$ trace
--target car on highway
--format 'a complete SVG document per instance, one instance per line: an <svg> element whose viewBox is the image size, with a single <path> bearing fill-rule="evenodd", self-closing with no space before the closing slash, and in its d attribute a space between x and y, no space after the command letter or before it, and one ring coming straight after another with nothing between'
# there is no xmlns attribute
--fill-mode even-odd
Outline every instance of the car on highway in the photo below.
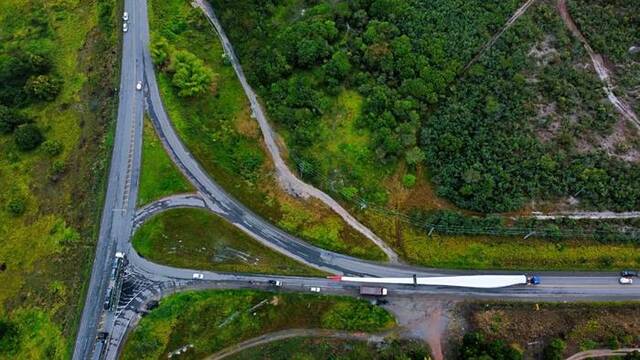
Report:
<svg viewBox="0 0 640 360"><path fill-rule="evenodd" d="M128 30L128 25L125 21L125 23L123 23L123 32L125 32L125 34Z"/></svg>
<svg viewBox="0 0 640 360"><path fill-rule="evenodd" d="M619 283L622 285L631 285L633 283L633 279L626 277L620 277L619 279Z"/></svg>
<svg viewBox="0 0 640 360"><path fill-rule="evenodd" d="M282 286L282 282L278 280L269 280L268 283L273 286L277 287L281 287Z"/></svg>
<svg viewBox="0 0 640 360"><path fill-rule="evenodd" d="M638 275L638 271L628 270L622 270L620 274L621 277L637 277Z"/></svg>
<svg viewBox="0 0 640 360"><path fill-rule="evenodd" d="M124 21L128 21L129 17L128 12L125 11L123 14L122 20L123 19Z"/></svg>
<svg viewBox="0 0 640 360"><path fill-rule="evenodd" d="M321 292L321 288L319 287L310 287L310 291L313 292L317 293Z"/></svg>
<svg viewBox="0 0 640 360"><path fill-rule="evenodd" d="M193 273L192 278L198 280L200 280L204 279L204 274L200 273Z"/></svg>
<svg viewBox="0 0 640 360"><path fill-rule="evenodd" d="M140 91L141 89L142 91L143 84L142 86L142 81L138 81L136 84L136 90Z"/></svg>

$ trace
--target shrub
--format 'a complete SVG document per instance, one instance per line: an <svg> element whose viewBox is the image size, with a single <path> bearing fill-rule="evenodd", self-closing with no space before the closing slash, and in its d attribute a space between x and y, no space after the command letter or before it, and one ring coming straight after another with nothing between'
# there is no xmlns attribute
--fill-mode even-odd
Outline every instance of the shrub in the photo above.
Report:
<svg viewBox="0 0 640 360"><path fill-rule="evenodd" d="M11 199L7 204L7 210L12 216L17 217L23 214L26 210L26 205L25 200L23 197L19 196Z"/></svg>
<svg viewBox="0 0 640 360"><path fill-rule="evenodd" d="M19 338L18 328L14 323L4 320L0 320L0 354L9 354L14 353L17 347Z"/></svg>
<svg viewBox="0 0 640 360"><path fill-rule="evenodd" d="M558 338L555 338L546 346L543 352L543 360L560 360L564 358L563 353L566 347L566 345L564 341Z"/></svg>
<svg viewBox="0 0 640 360"><path fill-rule="evenodd" d="M48 75L37 75L29 78L25 84L24 89L27 94L34 100L40 100L49 101L54 100L59 93L62 87L62 80Z"/></svg>
<svg viewBox="0 0 640 360"><path fill-rule="evenodd" d="M44 138L40 130L36 125L32 124L26 124L18 127L15 133L15 142L18 148L23 151L28 151L32 150L36 148L43 142Z"/></svg>
<svg viewBox="0 0 640 360"><path fill-rule="evenodd" d="M49 177L51 181L57 181L62 173L64 172L66 165L64 161L60 159L56 159L53 163L51 168Z"/></svg>
<svg viewBox="0 0 640 360"><path fill-rule="evenodd" d="M416 180L416 176L412 174L405 174L402 179L402 183L405 188L412 188L414 185L415 187Z"/></svg>
<svg viewBox="0 0 640 360"><path fill-rule="evenodd" d="M58 155L62 152L63 146L61 142L57 140L46 140L42 145L42 150L51 157L54 157Z"/></svg>
<svg viewBox="0 0 640 360"><path fill-rule="evenodd" d="M172 84L179 89L178 95L182 97L190 97L200 95L206 92L210 87L214 78L213 72L205 66L203 62L190 52L182 50L175 53L175 61L171 62L175 72L172 79Z"/></svg>
<svg viewBox="0 0 640 360"><path fill-rule="evenodd" d="M155 65L161 68L165 67L167 65L171 55L172 51L171 47L166 38L162 37L153 40L150 48L152 59Z"/></svg>
<svg viewBox="0 0 640 360"><path fill-rule="evenodd" d="M0 134L6 134L11 133L20 125L28 122L30 120L11 108L1 105L0 106Z"/></svg>

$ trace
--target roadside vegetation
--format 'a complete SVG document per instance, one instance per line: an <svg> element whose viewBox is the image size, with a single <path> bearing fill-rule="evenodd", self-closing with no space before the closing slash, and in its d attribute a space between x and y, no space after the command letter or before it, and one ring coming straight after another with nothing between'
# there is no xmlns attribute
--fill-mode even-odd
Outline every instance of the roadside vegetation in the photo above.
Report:
<svg viewBox="0 0 640 360"><path fill-rule="evenodd" d="M542 303L538 304L526 303L492 303L488 304L474 303L459 305L458 312L466 326L466 332L463 338L451 338L452 358L467 359L478 358L507 359L538 358L551 360L564 359L577 352L600 348L608 349L631 348L640 346L640 320L638 316L640 308L637 302L630 303L600 303L560 304Z"/></svg>
<svg viewBox="0 0 640 360"><path fill-rule="evenodd" d="M187 2L180 0L161 1L155 0L149 2L152 37L152 54L156 65L158 81L164 104L180 136L194 156L212 177L234 196L254 211L290 232L324 248L368 259L383 259L384 255L374 244L344 223L341 218L317 202L296 200L284 193L275 181L273 165L264 150L258 124L251 118L249 105L233 70L223 56L223 50L213 29L199 9L192 8ZM190 84L193 88L186 89L184 84Z"/></svg>
<svg viewBox="0 0 640 360"><path fill-rule="evenodd" d="M290 164L305 178L350 206L355 215L413 262L429 266L445 265L468 268L481 264L483 268L609 268L624 264L635 266L638 260L620 255L620 248L633 252L637 236L634 221L604 223L511 221L509 217L466 217L498 212L515 217L537 211L586 209L622 211L640 209L637 156L638 136L611 106L581 44L568 32L551 1L536 2L472 67L465 66L522 2L431 2L382 0L347 3L291 1L275 5L249 1L212 0L250 80L264 100L270 117L288 144ZM629 13L628 6L607 5L608 13ZM514 252L533 250L519 257L520 263L512 261ZM578 256L582 247L592 250ZM622 23L634 22L632 15Z"/></svg>
<svg viewBox="0 0 640 360"><path fill-rule="evenodd" d="M395 178L411 188L418 168L426 164L439 194L460 207L485 213L520 210L531 201L559 201L573 195L584 209L632 210L640 207L639 184L632 181L640 169L612 150L622 141L632 141L633 137L611 138L618 116L609 103L593 70L576 65L589 61L579 42L569 34L551 2L539 2L496 42L493 48L470 68L465 67L490 36L498 31L521 2L517 1L485 2L433 2L380 0L348 3L290 1L275 6L260 3L213 0L250 78L264 98L271 119L279 126L291 152L291 159L305 177L359 205L388 207L391 193L386 182L401 168L406 172Z"/></svg>
<svg viewBox="0 0 640 360"><path fill-rule="evenodd" d="M288 275L323 275L320 271L307 267L262 245L224 219L206 210L198 209L176 209L163 212L146 221L134 235L132 242L139 254L153 261L176 267L229 272L258 273L274 273Z"/></svg>
<svg viewBox="0 0 640 360"><path fill-rule="evenodd" d="M429 359L429 350L425 344L417 341L396 340L379 344L368 344L362 341L345 340L330 338L291 338L248 349L227 358L231 360L246 360L259 359L282 360L323 360L330 359L357 360L364 359L381 360L385 359L420 360Z"/></svg>
<svg viewBox="0 0 640 360"><path fill-rule="evenodd" d="M103 187L111 144L107 136L113 119L118 53L118 35L114 2L101 0L86 2L48 2L7 0L0 3L0 138L0 240L0 358L25 359L69 359L83 302L84 286L89 275L101 208Z"/></svg>
<svg viewBox="0 0 640 360"><path fill-rule="evenodd" d="M138 206L142 206L156 200L169 195L194 191L194 189L187 181L166 152L149 119L145 117L144 123L143 138L142 163L140 177L140 181L138 197Z"/></svg>
<svg viewBox="0 0 640 360"><path fill-rule="evenodd" d="M356 331L375 332L388 329L394 325L394 318L383 309L369 304L365 301L351 298L291 293L278 293L242 290L226 290L224 291L206 291L179 293L163 299L158 307L150 312L128 338L123 351L123 359L165 359L169 353L189 344L193 345L183 356L190 358L201 358L234 344L257 336L264 333L291 328L317 328Z"/></svg>

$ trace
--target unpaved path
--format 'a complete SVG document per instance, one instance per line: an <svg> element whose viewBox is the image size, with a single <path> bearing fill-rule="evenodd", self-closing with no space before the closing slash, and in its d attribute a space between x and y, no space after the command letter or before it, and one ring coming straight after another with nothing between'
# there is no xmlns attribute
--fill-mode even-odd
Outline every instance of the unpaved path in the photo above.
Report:
<svg viewBox="0 0 640 360"><path fill-rule="evenodd" d="M629 353L636 351L640 352L640 348L624 348L615 350L607 349L602 349L585 351L572 355L565 360L579 360L591 358L616 357L621 357Z"/></svg>
<svg viewBox="0 0 640 360"><path fill-rule="evenodd" d="M495 43L503 34L505 32L519 19L536 0L527 0L522 6L518 8L514 14L510 17L501 30L492 37L480 50L476 55L465 67L463 71L465 71L478 61Z"/></svg>
<svg viewBox="0 0 640 360"><path fill-rule="evenodd" d="M372 334L361 332L352 332L317 329L288 329L269 333L256 337L228 347L205 358L207 360L216 360L223 359L230 356L247 349L268 343L295 337L325 337L349 340L367 341L373 343L381 343L384 339L386 334Z"/></svg>
<svg viewBox="0 0 640 360"><path fill-rule="evenodd" d="M579 211L574 212L545 213L534 213L530 216L535 219L546 220L550 220L564 218L580 220L582 219L587 220L610 219L629 219L640 218L640 211L621 212L603 211L599 212Z"/></svg>
<svg viewBox="0 0 640 360"><path fill-rule="evenodd" d="M570 31L583 45L590 57L595 70L599 78L604 84L603 90L605 91L608 99L611 103L622 116L629 121L640 130L640 121L638 117L629 105L615 95L614 90L615 86L610 76L609 70L604 63L603 56L595 52L577 26L571 16L567 9L566 0L557 0L557 8L562 18L565 25Z"/></svg>
<svg viewBox="0 0 640 360"><path fill-rule="evenodd" d="M295 196L303 198L316 198L322 202L343 218L346 223L376 244L387 256L390 262L396 263L400 261L397 255L384 241L356 219L336 201L325 193L311 185L304 182L295 176L286 164L281 156L280 149L276 141L276 136L267 119L254 91L247 81L240 63L233 48L212 8L209 3L203 0L195 0L193 4L201 8L216 30L225 51L249 100L253 114L258 122L262 132L265 144L273 160L280 185L289 193Z"/></svg>
<svg viewBox="0 0 640 360"><path fill-rule="evenodd" d="M385 306L395 317L402 330L401 336L425 341L429 346L434 360L440 360L444 359L444 350L443 345L446 341L449 322L449 311L456 302L448 300L443 300L414 296L408 296L400 298L394 298L389 305Z"/></svg>

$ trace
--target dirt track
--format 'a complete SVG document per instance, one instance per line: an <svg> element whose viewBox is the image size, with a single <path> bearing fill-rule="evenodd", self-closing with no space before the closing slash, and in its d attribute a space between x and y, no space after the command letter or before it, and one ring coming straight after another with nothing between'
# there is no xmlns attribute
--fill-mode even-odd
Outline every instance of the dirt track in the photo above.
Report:
<svg viewBox="0 0 640 360"><path fill-rule="evenodd" d="M605 65L602 55L595 52L577 26L567 9L566 0L557 0L557 8L562 18L565 25L570 31L583 45L590 57L595 70L604 85L603 89L611 103L622 116L640 129L640 121L638 117L629 105L615 95L614 90L615 86L611 78L609 69Z"/></svg>

